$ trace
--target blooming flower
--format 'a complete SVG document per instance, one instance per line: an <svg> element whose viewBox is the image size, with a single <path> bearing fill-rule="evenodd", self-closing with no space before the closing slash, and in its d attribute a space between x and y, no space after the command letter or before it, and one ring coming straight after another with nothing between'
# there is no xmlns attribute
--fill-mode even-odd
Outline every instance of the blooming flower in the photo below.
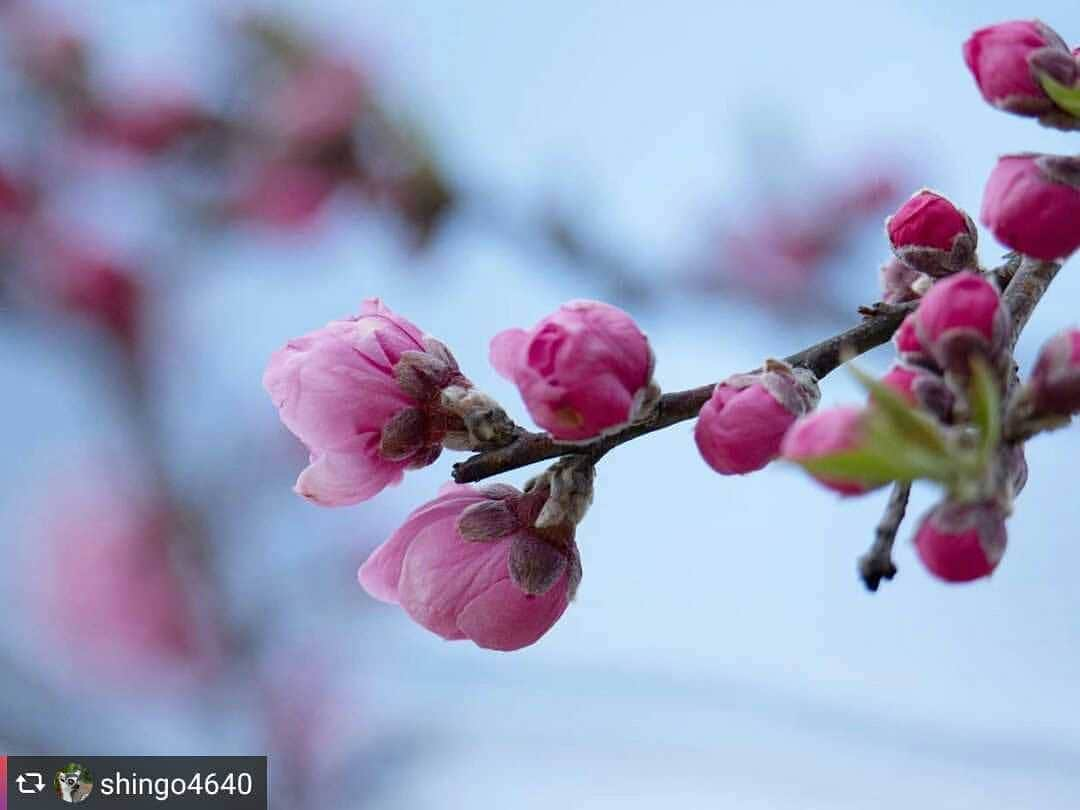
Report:
<svg viewBox="0 0 1080 810"><path fill-rule="evenodd" d="M510 329L497 334L491 342L490 353L491 362L498 372L517 386L533 419L557 439L574 441L585 440L616 429L648 413L655 400L656 389L651 385L653 358L647 339L628 314L613 306L595 301L576 300L565 304L530 330Z"/></svg>
<svg viewBox="0 0 1080 810"><path fill-rule="evenodd" d="M572 524L536 529L535 524L548 494L545 487L537 487L524 494L510 486L498 485L482 489L451 484L444 487L436 498L415 510L395 533L368 558L359 571L359 583L375 598L400 605L417 623L448 640L468 639L484 648L508 651L528 646L544 635L564 613L580 579L580 566Z"/></svg>
<svg viewBox="0 0 1080 810"><path fill-rule="evenodd" d="M404 471L432 464L445 444L460 449L479 449L485 441L497 441L512 427L499 407L475 389L462 374L449 350L375 299L365 301L358 316L331 324L290 342L273 355L262 380L285 424L311 451L311 464L300 474L295 491L317 504L329 506L352 504L369 499L388 486L400 482Z"/></svg>

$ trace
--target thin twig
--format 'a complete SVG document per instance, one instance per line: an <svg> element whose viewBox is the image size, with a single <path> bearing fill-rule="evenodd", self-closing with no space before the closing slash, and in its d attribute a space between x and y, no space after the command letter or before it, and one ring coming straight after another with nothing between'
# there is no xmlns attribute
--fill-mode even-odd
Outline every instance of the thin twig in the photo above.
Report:
<svg viewBox="0 0 1080 810"><path fill-rule="evenodd" d="M662 395L655 412L646 420L631 425L613 434L582 444L559 442L546 433L535 433L521 430L513 441L505 447L476 454L454 466L453 477L459 483L473 482L548 459L570 454L588 455L595 461L617 446L639 437L696 417L712 394L715 383ZM888 341L906 315L916 309L917 301L903 304L879 307L860 324L785 358L788 364L809 369L820 379L848 360Z"/></svg>
<svg viewBox="0 0 1080 810"><path fill-rule="evenodd" d="M897 482L893 486L889 500L884 513L877 527L874 541L869 549L858 561L858 569L863 582L870 591L876 592L882 579L891 580L897 574L897 569L892 559L892 551L897 533L905 515L910 494L911 484L906 482Z"/></svg>

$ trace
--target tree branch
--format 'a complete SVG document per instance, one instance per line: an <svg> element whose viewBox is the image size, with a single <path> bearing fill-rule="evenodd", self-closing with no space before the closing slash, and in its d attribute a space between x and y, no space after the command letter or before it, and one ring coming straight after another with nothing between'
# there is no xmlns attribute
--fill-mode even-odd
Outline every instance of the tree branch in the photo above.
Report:
<svg viewBox="0 0 1080 810"><path fill-rule="evenodd" d="M1012 328L1009 349L1014 348L1018 338L1038 304L1061 267L1059 263L1041 261L1025 257L1003 294L1003 300L1011 318Z"/></svg>
<svg viewBox="0 0 1080 810"><path fill-rule="evenodd" d="M596 461L612 449L628 441L696 417L711 395L716 383L662 395L655 412L644 421L630 425L613 434L584 443L558 442L546 433L535 433L521 430L510 444L502 448L482 452L454 465L453 478L458 483L470 483L548 459L570 454L585 455ZM786 363L808 369L821 379L851 357L859 355L888 341L899 326L904 317L918 306L916 301L897 305L880 304L865 311L868 317L858 325L785 358Z"/></svg>
<svg viewBox="0 0 1080 810"><path fill-rule="evenodd" d="M876 592L882 579L891 580L897 572L891 554L898 531L905 515L912 485L907 482L898 482L893 485L892 492L884 513L877 527L874 541L870 548L858 561L858 569L863 582L870 591Z"/></svg>

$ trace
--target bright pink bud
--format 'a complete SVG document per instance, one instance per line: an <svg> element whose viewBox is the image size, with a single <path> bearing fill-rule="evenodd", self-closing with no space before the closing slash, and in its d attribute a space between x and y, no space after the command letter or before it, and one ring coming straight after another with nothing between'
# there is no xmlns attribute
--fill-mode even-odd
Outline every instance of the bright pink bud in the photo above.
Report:
<svg viewBox="0 0 1080 810"><path fill-rule="evenodd" d="M1018 154L1001 157L989 178L983 197L981 219L1001 242L1014 250L1038 259L1053 261L1067 257L1080 247L1080 156L1066 157L1031 154Z"/></svg>
<svg viewBox="0 0 1080 810"><path fill-rule="evenodd" d="M603 433L613 431L646 414L655 403L655 388L651 386L653 358L647 339L627 313L613 306L595 301L575 300L565 304L530 330L510 329L500 333L491 340L490 357L494 369L517 386L533 419L557 439L574 441L590 439Z"/></svg>
<svg viewBox="0 0 1080 810"><path fill-rule="evenodd" d="M971 219L945 197L924 188L914 195L893 215L886 220L886 228L890 243L897 258L913 269L935 277L940 277L974 265L977 232Z"/></svg>
<svg viewBox="0 0 1080 810"><path fill-rule="evenodd" d="M504 484L482 489L447 484L437 497L415 510L389 540L378 548L359 569L359 583L375 598L400 605L419 624L448 640L470 639L480 647L508 651L533 644L550 629L566 609L580 579L580 564L571 526L537 532L533 527L545 496L532 489L526 495Z"/></svg>
<svg viewBox="0 0 1080 810"><path fill-rule="evenodd" d="M1080 412L1080 329L1070 329L1059 333L1046 342L1041 349L1029 382L1035 416L1055 414L1065 416Z"/></svg>
<svg viewBox="0 0 1080 810"><path fill-rule="evenodd" d="M1036 117L1056 111L1056 106L1044 91L1038 79L1038 73L1047 73L1063 84L1071 86L1076 77L1076 66L1066 45L1054 31L1038 20L1005 22L978 30L963 45L964 58L985 100L996 107L1015 114Z"/></svg>
<svg viewBox="0 0 1080 810"><path fill-rule="evenodd" d="M925 364L931 361L927 351L919 339L915 323L915 313L906 316L893 337L893 344L900 357L908 363Z"/></svg>
<svg viewBox="0 0 1080 810"><path fill-rule="evenodd" d="M927 275L912 269L899 260L894 258L885 263L880 269L879 276L882 292L882 301L889 304L898 304L918 299L928 288L931 281Z"/></svg>
<svg viewBox="0 0 1080 810"><path fill-rule="evenodd" d="M1008 319L996 287L980 274L965 271L937 282L924 297L914 317L918 337L940 367L962 374L969 373L972 353L981 354L992 362L996 360L1007 342L1009 327Z"/></svg>
<svg viewBox="0 0 1080 810"><path fill-rule="evenodd" d="M944 421L948 421L951 417L955 397L944 381L939 375L924 367L902 363L895 363L880 381L902 396L910 404L925 409Z"/></svg>
<svg viewBox="0 0 1080 810"><path fill-rule="evenodd" d="M444 444L462 449L479 449L480 439L499 442L510 424L499 407L470 386L446 347L385 307L377 298L365 301L358 316L329 325L292 341L273 355L262 380L284 423L311 451L311 464L298 478L296 492L326 507L358 503L399 482L405 470L426 466L435 460Z"/></svg>
<svg viewBox="0 0 1080 810"><path fill-rule="evenodd" d="M1007 537L1004 517L998 507L991 503L965 504L945 502L937 505L924 516L915 536L916 550L923 563L932 574L948 582L966 582L989 576L997 566L1005 550Z"/></svg>
<svg viewBox="0 0 1080 810"><path fill-rule="evenodd" d="M703 407L695 428L695 439L701 455L714 470L724 475L743 474L761 469L778 456L784 436L796 418L812 410L819 400L820 394L814 376L804 369L793 369L783 364L773 362L761 373L734 376L716 386L710 399Z"/></svg>
<svg viewBox="0 0 1080 810"><path fill-rule="evenodd" d="M781 445L781 455L788 460L801 462L858 449L865 439L864 413L862 409L848 406L833 408L808 414L797 420L787 433ZM844 495L856 495L868 492L881 485L877 481L871 484L845 480L838 480L812 473L817 480L827 487Z"/></svg>

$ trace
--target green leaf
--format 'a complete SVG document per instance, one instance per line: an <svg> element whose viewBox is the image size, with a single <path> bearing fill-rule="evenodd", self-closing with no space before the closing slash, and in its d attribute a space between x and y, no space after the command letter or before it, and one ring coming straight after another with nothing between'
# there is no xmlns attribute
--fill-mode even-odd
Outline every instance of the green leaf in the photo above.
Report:
<svg viewBox="0 0 1080 810"><path fill-rule="evenodd" d="M895 430L910 443L915 443L936 454L948 454L948 444L942 429L934 418L910 404L899 394L891 388L875 379L861 369L849 364L852 372L858 381L870 394L873 403L891 423Z"/></svg>
<svg viewBox="0 0 1080 810"><path fill-rule="evenodd" d="M985 360L981 357L974 357L971 364L972 372L968 395L972 422L980 431L979 458L983 465L987 462L993 449L997 446L1001 436L1001 398L994 374Z"/></svg>
<svg viewBox="0 0 1080 810"><path fill-rule="evenodd" d="M1059 107L1074 116L1080 117L1080 87L1069 87L1058 82L1046 74L1042 74L1038 77L1044 90Z"/></svg>

